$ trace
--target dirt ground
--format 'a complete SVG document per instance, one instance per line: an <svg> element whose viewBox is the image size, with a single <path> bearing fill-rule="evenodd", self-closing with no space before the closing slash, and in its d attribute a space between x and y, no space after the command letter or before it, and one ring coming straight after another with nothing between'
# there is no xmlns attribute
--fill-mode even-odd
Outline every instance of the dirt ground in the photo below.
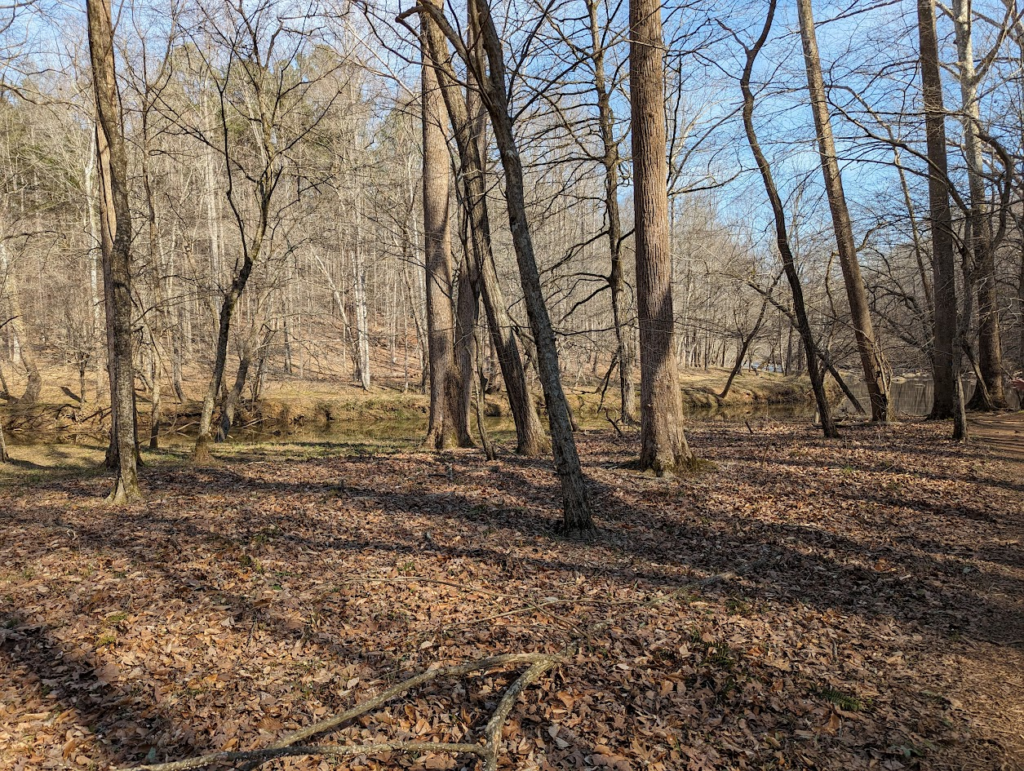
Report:
<svg viewBox="0 0 1024 771"><path fill-rule="evenodd" d="M1009 462L1024 463L1024 411L974 416L969 421L969 433L973 432L972 439L986 446L991 452L993 457ZM1020 473L1024 476L1024 468Z"/></svg>
<svg viewBox="0 0 1024 771"><path fill-rule="evenodd" d="M264 748L290 731L335 714L417 671L501 653L552 653L566 660L520 696L503 733L503 769L1024 769L1024 476L1015 455L982 432L996 428L976 421L977 443L963 447L946 441L947 427L917 421L887 427L849 426L838 443L825 441L807 424L764 420L745 425L700 425L690 431L691 444L707 464L694 476L663 481L630 470L636 440L597 430L579 435L601 533L590 543L555 536L559 490L547 463L503 454L493 463L474 450L434 454L325 443L241 447L213 467L193 468L170 455L147 455L144 503L116 512L101 503L108 481L94 472L17 467L0 492L0 769L102 768L185 758L204 751ZM321 739L325 744L393 740L474 741L516 672L508 669L424 686ZM268 767L374 769L473 768L473 759L440 753L382 753L335 761L318 758L281 759Z"/></svg>

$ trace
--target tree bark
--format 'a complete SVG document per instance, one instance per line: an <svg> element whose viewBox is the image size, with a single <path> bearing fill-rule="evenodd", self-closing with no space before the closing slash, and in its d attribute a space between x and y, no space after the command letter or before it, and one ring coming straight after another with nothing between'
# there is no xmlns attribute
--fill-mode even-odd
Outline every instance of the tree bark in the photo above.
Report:
<svg viewBox="0 0 1024 771"><path fill-rule="evenodd" d="M457 84L447 53L447 45L440 30L431 27L431 47L443 86L442 91L454 131L460 158L460 174L464 191L463 196L469 219L473 265L468 277L476 280L504 381L517 432L517 453L526 456L538 456L549 448L527 386L525 370L493 261L490 224L486 196L485 169L483 153L482 126L473 118ZM464 324L468 323L470 308L463 308ZM463 334L474 335L473 329L466 326Z"/></svg>
<svg viewBox="0 0 1024 771"><path fill-rule="evenodd" d="M446 110L428 40L428 28L435 25L427 15L421 18L421 72L423 159L423 213L428 345L428 360L430 372L430 401L428 429L425 444L435 449L445 449L459 444L459 425L457 415L461 400L461 381L455 358L455 323L452 304L452 265L449 220L450 183Z"/></svg>
<svg viewBox="0 0 1024 771"><path fill-rule="evenodd" d="M793 308L804 350L807 368L819 415L824 436L828 438L837 438L838 434L824 388L823 373L816 354L817 349L806 308L801 282L790 243L782 200L778 193L770 167L759 143L753 122L754 96L750 83L754 64L769 35L773 22L778 0L769 0L767 15L760 35L751 47L746 49L746 61L740 82L743 95L742 117L746 136L760 173L773 212L776 232L776 242L793 298Z"/></svg>
<svg viewBox="0 0 1024 771"><path fill-rule="evenodd" d="M479 315L479 281L475 265L475 257L470 251L471 246L467 243L464 252L464 259L458 275L458 293L456 315L455 348L460 380L459 408L456 414L458 440L461 447L474 447L470 431L469 417L472 403L474 376L474 362L477 354L475 330Z"/></svg>
<svg viewBox="0 0 1024 771"><path fill-rule="evenodd" d="M11 315L9 324L18 341L18 352L27 374L28 379L26 390L17 402L24 405L32 405L37 403L41 394L42 380L34 353L34 348L26 332L22 311L18 283L9 261L5 241L0 240L0 275L3 279Z"/></svg>
<svg viewBox="0 0 1024 771"><path fill-rule="evenodd" d="M604 203L607 220L607 231L610 259L609 285L616 343L620 391L620 413L622 422L628 425L636 425L636 400L634 376L635 353L630 329L625 322L626 298L622 258L622 231L618 200L618 184L620 160L617 140L614 136L614 114L606 79L604 49L601 39L597 0L587 0L594 71L594 87L597 100L599 125L603 149L602 162L604 173L605 197Z"/></svg>
<svg viewBox="0 0 1024 771"><path fill-rule="evenodd" d="M371 387L371 373L367 299L366 292L366 268L362 254L361 209L357 201L356 214L355 243L353 253L354 303L355 307L356 335L357 372L360 384L364 391L369 391Z"/></svg>
<svg viewBox="0 0 1024 771"><path fill-rule="evenodd" d="M555 470L561 484L563 511L562 530L568 534L585 534L593 531L589 498L572 432L568 406L562 387L554 332L544 299L526 211L523 170L514 134L506 87L504 52L487 0L471 0L471 5L480 25L480 35L487 64L487 72L467 54L461 40L448 25L445 34L451 42L462 47L462 54L468 66L475 67L482 100L489 114L504 172L508 218L528 315L538 353L538 361L551 434ZM443 18L435 9L430 15L437 21ZM485 260L484 271L490 266Z"/></svg>
<svg viewBox="0 0 1024 771"><path fill-rule="evenodd" d="M959 83L961 94L961 116L969 192L971 236L970 245L973 255L972 276L978 299L978 362L985 388L978 384L968 404L968 408L988 410L1006 408L1006 401L1003 386L1002 359L995 268L994 241L985 187L985 173L979 132L981 128L978 89L979 78L975 70L972 33L971 3L967 0L952 0L952 12L958 57Z"/></svg>
<svg viewBox="0 0 1024 771"><path fill-rule="evenodd" d="M118 465L116 482L108 500L115 505L141 499L137 475L137 452L134 401L134 367L132 355L131 236L131 218L128 195L128 165L117 91L110 0L87 0L88 31L97 117L97 131L102 189L110 194L101 197L101 206L105 210L100 224L108 230L109 252L104 254L106 265L104 276L109 282L108 301L110 305L108 316L111 326L109 358L112 375L111 402L113 433Z"/></svg>
<svg viewBox="0 0 1024 771"><path fill-rule="evenodd" d="M955 343L957 332L957 299L955 273L954 234L949 200L945 120L935 20L934 0L918 0L917 5L920 60L929 175L929 223L932 245L932 266L934 302L932 359L934 396L930 417L934 419L951 419L958 411L957 380L959 369L959 351Z"/></svg>
<svg viewBox="0 0 1024 771"><path fill-rule="evenodd" d="M695 460L685 438L674 334L674 316L672 292L672 263L669 242L664 74L663 69L664 49L660 0L629 0L630 50L629 55L635 221L637 301L640 337L641 387L641 443L640 466L661 475L692 465Z"/></svg>
<svg viewBox="0 0 1024 771"><path fill-rule="evenodd" d="M797 0L801 34L810 98L819 145L820 159L852 321L855 339L870 399L872 421L887 422L889 418L888 391L883 356L875 338L866 292L859 265L853 231L837 157L818 50L811 0Z"/></svg>

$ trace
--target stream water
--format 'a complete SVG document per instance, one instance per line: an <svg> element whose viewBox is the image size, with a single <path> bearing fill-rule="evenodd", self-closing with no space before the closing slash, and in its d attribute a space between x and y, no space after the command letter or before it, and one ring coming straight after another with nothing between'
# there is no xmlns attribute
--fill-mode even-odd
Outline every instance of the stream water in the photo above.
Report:
<svg viewBox="0 0 1024 771"><path fill-rule="evenodd" d="M426 415L413 417L347 417L331 421L309 420L301 425L266 424L233 430L230 442L242 444L256 443L356 445L401 447L417 445L426 430ZM798 404L755 404L724 408L688 408L685 415L688 422L736 422L766 418L811 420L815 414L813 402ZM907 418L928 415L934 397L931 378L914 376L895 379L889 393L895 418ZM105 440L94 432L84 433L66 429L48 437L14 431L7 433L10 444L58 443L89 444ZM510 417L486 417L485 426L492 437L500 441L511 441L514 435L514 425ZM163 447L192 446L194 424L179 430L170 429L160 438ZM849 378L850 388L865 407L869 404L867 391L862 382ZM605 417L591 416L581 421L584 429L609 428ZM836 409L837 417L854 416L857 412L845 398ZM1019 394L1011 391L1009 395L1013 407L1020 408ZM965 389L969 394L972 386L965 383ZM476 432L475 418L472 429Z"/></svg>

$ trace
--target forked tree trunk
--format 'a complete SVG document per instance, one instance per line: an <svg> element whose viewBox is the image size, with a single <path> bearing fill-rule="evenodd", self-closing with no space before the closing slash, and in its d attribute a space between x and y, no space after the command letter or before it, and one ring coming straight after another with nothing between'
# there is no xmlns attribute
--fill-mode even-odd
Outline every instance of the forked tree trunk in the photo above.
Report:
<svg viewBox="0 0 1024 771"><path fill-rule="evenodd" d="M118 467L115 485L107 500L116 504L141 499L136 468L137 452L134 401L134 368L132 355L131 298L131 218L128 195L128 166L117 92L114 57L110 0L87 0L88 31L97 117L97 133L102 189L110 194L101 197L103 212L100 223L107 231L105 242L109 241L109 254L104 255L107 268L104 272L110 286L107 296L111 306L108 318L112 321L109 354L112 374L111 403Z"/></svg>
<svg viewBox="0 0 1024 771"><path fill-rule="evenodd" d="M470 4L479 22L482 45L487 61L487 73L461 49L468 65L477 69L476 75L481 88L481 98L490 116L504 172L508 218L527 311L537 350L541 381L548 413L555 469L561 483L563 511L562 530L567 533L582 534L593 531L589 498L572 432L569 410L561 382L554 332L544 299L526 213L523 171L508 104L503 46L486 0L471 0ZM446 23L445 34L453 44L462 46L462 41ZM436 9L429 12L436 22L444 19L441 12ZM486 260L482 270L489 267Z"/></svg>
<svg viewBox="0 0 1024 771"><path fill-rule="evenodd" d="M630 97L632 109L632 149L633 155L637 299L640 341L641 383L641 441L640 466L661 475L692 465L695 460L685 437L675 341L672 290L672 262L669 243L664 75L664 46L660 0L630 0Z"/></svg>
<svg viewBox="0 0 1024 771"><path fill-rule="evenodd" d="M217 442L227 441L234 419L235 413L248 377L254 358L261 367L264 357L273 335L273 330L268 328L264 333L262 342L259 341L259 329L253 329L243 347L242 353L234 382L222 404L218 430L215 438Z"/></svg>
<svg viewBox="0 0 1024 771"><path fill-rule="evenodd" d="M824 386L823 369L818 360L817 349L806 308L801 282L789 240L783 204L776 187L770 166L760 146L753 123L754 95L750 85L754 64L769 35L773 22L778 0L769 0L766 18L759 37L752 46L746 49L746 61L740 83L743 96L742 116L746 136L760 173L773 212L776 234L776 242L793 298L793 310L802 342L809 376L824 436L828 438L838 438L838 433L831 412Z"/></svg>
<svg viewBox="0 0 1024 771"><path fill-rule="evenodd" d="M971 248L973 255L973 276L978 298L978 361L982 376L968 405L972 408L990 410L1006 407L1003 379L994 250L995 246L985 186L985 174L980 135L981 130L977 74L975 70L972 33L971 3L967 0L952 0L952 12L958 57L959 82L962 103L961 116L970 200Z"/></svg>
<svg viewBox="0 0 1024 771"><path fill-rule="evenodd" d="M546 451L547 444L536 409L528 391L525 371L494 264L493 259L482 150L479 124L472 120L467 104L458 88L447 53L447 45L441 31L432 26L430 43L443 85L442 91L453 127L460 156L460 168L469 223L474 265L470 276L477 280L494 346L498 358L517 432L517 453L527 456L536 456ZM473 330L467 327L466 334L473 335ZM467 317L470 309L464 309Z"/></svg>
<svg viewBox="0 0 1024 771"><path fill-rule="evenodd" d="M246 260L243 264L241 272L235 276L231 287L222 298L218 318L218 328L213 372L207 385L200 416L199 432L193 454L193 461L199 463L210 462L209 444L212 438L211 433L213 415L222 386L226 364L231 323L237 301L252 269L252 261Z"/></svg>
<svg viewBox="0 0 1024 771"><path fill-rule="evenodd" d="M427 15L420 20L424 28L421 34L421 73L423 160L423 206L425 269L430 390L429 422L425 444L435 449L445 449L459 444L459 423L457 417L461 399L460 375L455 358L455 323L452 304L452 265L449 219L450 184L449 161L446 137L447 116L435 66L430 55L427 29L434 24Z"/></svg>
<svg viewBox="0 0 1024 771"><path fill-rule="evenodd" d="M922 90L929 171L929 225L931 234L934 311L932 363L933 369L934 397L930 418L944 420L955 416L959 408L956 379L959 371L959 350L955 343L957 332L957 302L953 230L948 187L946 138L941 76L936 35L934 0L917 0L917 6Z"/></svg>
<svg viewBox="0 0 1024 771"><path fill-rule="evenodd" d="M810 0L797 0L801 34L810 98L819 145L820 160L829 203L843 277L851 314L854 335L871 404L872 421L885 423L889 418L888 391L883 356L875 338L866 292L857 256L852 224L846 201L835 147L816 38L815 24Z"/></svg>

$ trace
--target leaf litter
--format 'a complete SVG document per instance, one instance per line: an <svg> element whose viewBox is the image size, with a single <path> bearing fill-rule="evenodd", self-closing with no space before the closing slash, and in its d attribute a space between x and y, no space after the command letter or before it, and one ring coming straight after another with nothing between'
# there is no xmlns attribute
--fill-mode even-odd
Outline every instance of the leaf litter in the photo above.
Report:
<svg viewBox="0 0 1024 771"><path fill-rule="evenodd" d="M146 502L120 511L102 506L103 479L55 480L0 492L0 769L88 769L177 760L212 751L264 749L290 732L330 717L421 671L501 654L570 652L565 662L523 691L503 728L500 767L527 769L1010 769L1024 767L1024 571L1021 467L943 439L944 427L925 423L850 428L840 442L826 442L800 424L764 421L753 430L725 425L691 428L691 443L709 463L700 474L666 481L629 470L634 445L602 431L577 435L592 487L600 535L588 543L557 537L558 487L547 462L507 455L491 463L475 451L407 452L293 459L253 455L208 467L161 465L145 471ZM329 734L336 743L475 742L518 671L511 669L428 683ZM281 758L264 768L451 769L476 767L473 756L397 752L346 758Z"/></svg>

